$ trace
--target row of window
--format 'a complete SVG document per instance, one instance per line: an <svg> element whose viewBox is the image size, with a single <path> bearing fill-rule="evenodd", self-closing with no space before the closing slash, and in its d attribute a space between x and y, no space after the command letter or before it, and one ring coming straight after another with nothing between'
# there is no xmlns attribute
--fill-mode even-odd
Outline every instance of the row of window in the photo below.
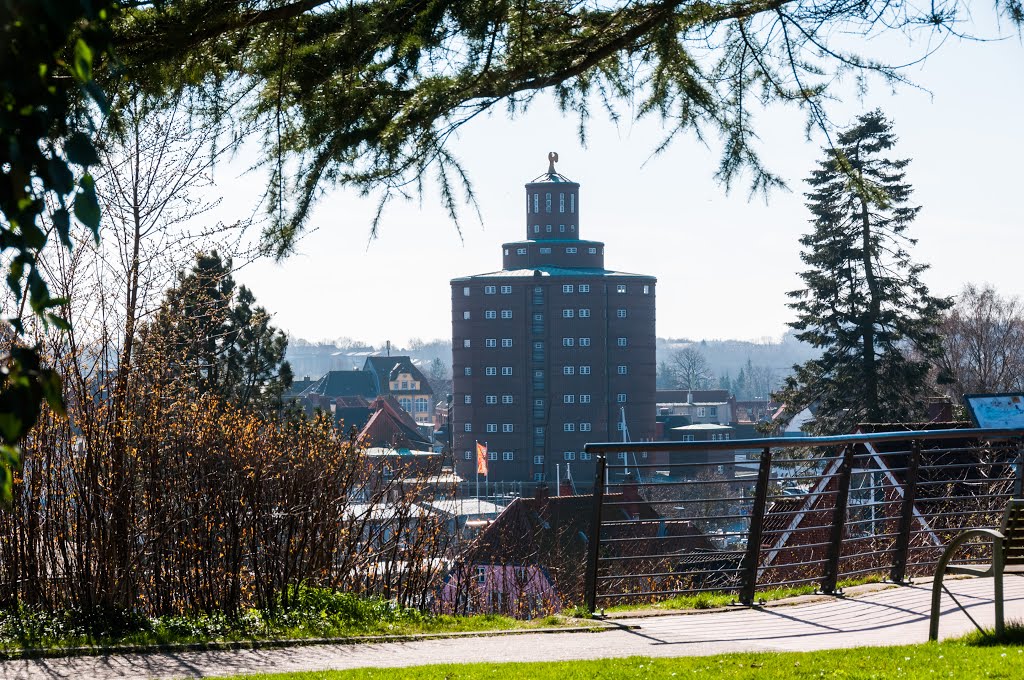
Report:
<svg viewBox="0 0 1024 680"><path fill-rule="evenodd" d="M487 423L485 427L486 432L490 433L494 433L498 431L498 424L494 423ZM514 432L514 424L510 423L502 424L502 432L506 433L510 433Z"/></svg>
<svg viewBox="0 0 1024 680"><path fill-rule="evenodd" d="M576 367L566 365L568 366L563 366L563 375L574 375L576 371ZM585 365L583 366L579 366L579 375L591 375L591 367ZM628 374L628 366L624 365L618 365L616 370L619 375L624 375Z"/></svg>
<svg viewBox="0 0 1024 680"><path fill-rule="evenodd" d="M576 339L571 337L562 337L562 347L572 347L576 345ZM592 344L590 338L586 337L582 337L577 340L580 347L588 347ZM619 337L616 341L618 347L628 347L628 340L624 337Z"/></svg>
<svg viewBox="0 0 1024 680"><path fill-rule="evenodd" d="M496 294L500 291L501 294L512 294L512 286L508 285L496 286L492 285L488 285L484 287L484 295L491 295ZM579 284L575 289L580 293L589 293L591 288L590 284ZM627 293L627 286L624 284L616 284L616 293ZM563 287L563 293L572 293L575 285L566 283ZM543 246L540 250L541 254L550 254L552 248ZM471 288L467 286L463 288L463 296L471 296ZM578 251L576 247L568 247L565 251L570 254L574 254ZM650 285L643 285L642 290L645 295L649 294ZM524 248L519 248L516 253L520 255L525 255L528 249ZM596 254L597 248L588 248L588 254ZM512 318L510 316L502 318Z"/></svg>
<svg viewBox="0 0 1024 680"><path fill-rule="evenodd" d="M485 310L484 315L484 319L491 320L498 318L498 310ZM504 310L500 310L501 319L512 319L513 315L512 310L506 309ZM464 320L471 320L471 311L464 311L463 316Z"/></svg>
<svg viewBox="0 0 1024 680"><path fill-rule="evenodd" d="M536 191L532 196L532 212L536 214L540 213L540 194ZM558 197L559 213L566 213L566 192L559 192ZM552 192L546 192L544 199L545 212L552 213ZM573 193L569 193L569 213L575 213L575 201L576 195ZM530 201L528 197L528 212L530 209Z"/></svg>
<svg viewBox="0 0 1024 680"><path fill-rule="evenodd" d="M577 454L579 460L584 461L592 460L592 454L585 451L578 452L570 451L563 451L563 460L569 461L576 460ZM534 465L543 465L545 461L545 455L534 455Z"/></svg>
<svg viewBox="0 0 1024 680"><path fill-rule="evenodd" d="M484 286L484 294L491 295L498 293L499 287L492 285ZM502 285L500 288L500 294L512 294L512 285ZM463 288L463 296L470 296L471 292L471 288L467 286Z"/></svg>
<svg viewBox="0 0 1024 680"><path fill-rule="evenodd" d="M485 395L485 403L489 405L493 405L498 403L498 395ZM502 404L514 404L514 396L510 394L501 395L501 400ZM464 404L472 404L472 395L466 394L464 397Z"/></svg>
<svg viewBox="0 0 1024 680"><path fill-rule="evenodd" d="M502 459L506 461L514 461L514 451L502 451ZM498 460L498 451L488 451L488 460L494 461ZM473 456L472 452L467 449L464 453L464 460L471 460Z"/></svg>
<svg viewBox="0 0 1024 680"><path fill-rule="evenodd" d="M587 404L591 403L591 394L578 394L578 400L580 404ZM575 403L576 399L576 394L563 394L563 403L567 404L571 404Z"/></svg>
<svg viewBox="0 0 1024 680"><path fill-rule="evenodd" d="M585 451L578 452L572 451L563 451L563 460L568 461L580 460L581 461L588 461L592 459L592 454ZM515 461L515 451L503 451L500 458L505 461ZM545 455L534 455L533 459L534 465L543 465L545 461ZM498 461L499 452L495 451L488 451L488 461ZM473 455L471 451L466 450L463 455L465 460L473 460Z"/></svg>
<svg viewBox="0 0 1024 680"><path fill-rule="evenodd" d="M588 432L592 430L591 423L587 422L582 422L578 424L579 432ZM563 431L568 432L572 432L576 431L576 424L574 423L568 422L563 424Z"/></svg>
<svg viewBox="0 0 1024 680"><path fill-rule="evenodd" d="M409 413L422 413L428 411L428 399L425 397L419 397L414 399L407 397L399 397L398 401L402 409Z"/></svg>
<svg viewBox="0 0 1024 680"><path fill-rule="evenodd" d="M541 234L541 228L539 224L533 224L533 234ZM566 224L560 224L558 229L559 233L566 233ZM546 233L553 233L553 225L547 224L545 229ZM568 231L571 233L575 233L575 225L570 223Z"/></svg>
<svg viewBox="0 0 1024 680"><path fill-rule="evenodd" d="M576 310L569 308L562 309L562 318L573 318L576 314ZM591 313L589 308L580 308L578 311L579 318L590 318ZM616 315L619 319L627 318L627 310L621 308L616 310Z"/></svg>

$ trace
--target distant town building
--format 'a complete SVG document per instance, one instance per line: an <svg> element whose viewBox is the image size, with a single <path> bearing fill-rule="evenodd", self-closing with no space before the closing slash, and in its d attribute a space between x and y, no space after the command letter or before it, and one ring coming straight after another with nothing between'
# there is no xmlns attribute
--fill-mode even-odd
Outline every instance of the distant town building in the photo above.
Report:
<svg viewBox="0 0 1024 680"><path fill-rule="evenodd" d="M553 155L547 172L526 185L526 240L504 243L502 270L452 280L454 399L452 421L455 465L460 476L471 481L476 471L475 441L487 443L489 480L556 481L556 464L563 476L567 462L578 484L592 484L594 463L583 449L586 442L632 440L651 440L655 431L655 277L604 269L604 243L580 239L580 185L555 172Z"/></svg>
<svg viewBox="0 0 1024 680"><path fill-rule="evenodd" d="M435 396L428 380L414 364L409 356L370 356L365 359L363 371L373 376L374 384L380 395L391 395L398 401L399 405L419 423L432 423Z"/></svg>

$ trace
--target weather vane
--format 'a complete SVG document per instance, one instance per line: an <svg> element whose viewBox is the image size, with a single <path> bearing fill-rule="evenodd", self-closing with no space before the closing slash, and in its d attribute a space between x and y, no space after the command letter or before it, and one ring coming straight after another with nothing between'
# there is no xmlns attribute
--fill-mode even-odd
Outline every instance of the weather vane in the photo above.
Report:
<svg viewBox="0 0 1024 680"><path fill-rule="evenodd" d="M556 172L554 165L559 159L557 152L549 152L548 157L549 163L548 174L552 175L557 173Z"/></svg>

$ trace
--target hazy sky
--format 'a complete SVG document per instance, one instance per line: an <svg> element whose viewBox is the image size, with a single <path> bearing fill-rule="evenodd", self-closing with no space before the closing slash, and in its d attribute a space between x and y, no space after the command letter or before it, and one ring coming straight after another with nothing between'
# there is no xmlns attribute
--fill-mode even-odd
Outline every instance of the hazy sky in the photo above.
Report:
<svg viewBox="0 0 1024 680"><path fill-rule="evenodd" d="M451 147L471 175L484 223L467 206L461 238L432 191L419 202L391 204L378 239L367 238L377 200L348 191L332 190L319 202L297 253L283 262L259 261L236 275L275 316L276 324L294 336L315 340L346 336L378 343L451 336L449 278L501 269L501 242L525 238L523 184L545 171L548 151L560 153L559 172L581 183L580 236L605 242L607 268L657 276L657 330L658 336L751 339L781 335L792 316L785 293L799 286L799 237L808 230L803 181L821 155L822 135L805 141L803 114L794 108L775 108L760 116L761 154L766 164L790 184L792 191L750 200L742 183L729 194L712 179L719 158L715 139L707 149L692 138L681 138L661 156L650 157L663 135L657 120L631 123L627 114L618 126L595 114L585 149L577 142L575 118L563 119L547 95L540 95L528 114L510 121L502 113L466 125ZM851 95L831 108L834 120L845 125L861 112L880 106L894 121L900 141L895 156L913 158L907 174L922 210L912 230L919 241L913 257L933 266L924 278L936 294L955 294L965 281L990 282L1005 294L1024 295L1021 245L1024 142L1024 49L1016 35L998 42L954 41L906 74L927 91L902 86L895 92L877 81L863 100ZM259 174L242 174L244 159L218 172L225 199L217 214L225 221L247 215L265 179Z"/></svg>

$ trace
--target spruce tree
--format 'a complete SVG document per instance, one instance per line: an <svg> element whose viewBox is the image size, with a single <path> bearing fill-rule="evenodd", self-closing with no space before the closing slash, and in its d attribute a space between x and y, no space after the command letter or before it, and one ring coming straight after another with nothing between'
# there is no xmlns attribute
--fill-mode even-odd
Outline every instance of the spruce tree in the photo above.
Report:
<svg viewBox="0 0 1024 680"><path fill-rule="evenodd" d="M913 262L908 249L917 242L906 233L921 208L908 203L913 189L905 180L909 159L892 160L885 155L897 144L890 123L878 109L862 116L842 133L808 180L811 190L806 196L814 230L802 238L802 260L809 268L800 274L806 287L789 293L798 318L789 324L796 332L796 337L822 350L822 356L797 366L776 398L785 403L784 419L815 405L815 433L845 433L861 422L909 422L922 416L930 360L936 356L940 341L936 331L941 312L950 306L950 300L931 296L920 276L928 266Z"/></svg>

